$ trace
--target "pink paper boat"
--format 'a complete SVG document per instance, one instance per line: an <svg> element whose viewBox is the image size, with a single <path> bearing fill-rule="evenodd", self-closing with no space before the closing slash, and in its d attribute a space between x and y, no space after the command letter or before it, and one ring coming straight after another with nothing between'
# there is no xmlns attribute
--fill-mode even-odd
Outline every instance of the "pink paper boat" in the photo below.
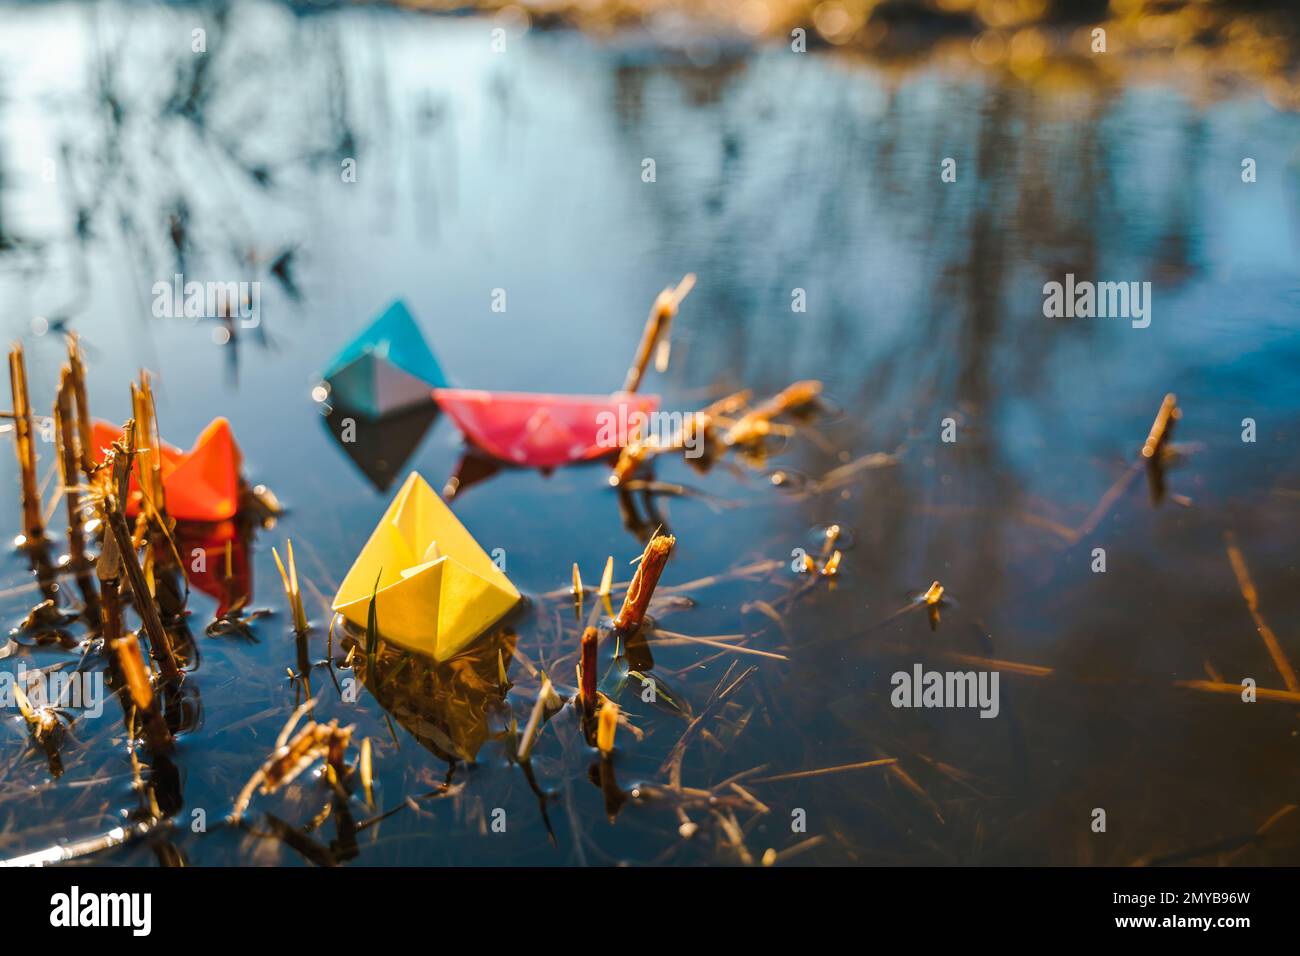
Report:
<svg viewBox="0 0 1300 956"><path fill-rule="evenodd" d="M442 388L434 390L435 399L444 412L453 419L472 443L499 460L522 466L546 468L608 456L622 447L631 436L640 418L658 408L659 396L621 393L610 395L565 395Z"/></svg>

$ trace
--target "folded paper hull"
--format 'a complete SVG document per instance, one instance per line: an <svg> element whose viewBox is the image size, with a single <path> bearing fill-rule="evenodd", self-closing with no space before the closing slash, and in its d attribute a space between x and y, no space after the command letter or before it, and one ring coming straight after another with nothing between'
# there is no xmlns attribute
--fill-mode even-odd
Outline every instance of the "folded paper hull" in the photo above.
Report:
<svg viewBox="0 0 1300 956"><path fill-rule="evenodd" d="M446 379L415 320L402 302L396 301L332 359L322 377L329 384L332 404L375 418L430 403L432 388L447 385Z"/></svg>
<svg viewBox="0 0 1300 956"><path fill-rule="evenodd" d="M329 385L331 403L337 408L357 412L368 418L377 419L425 405L432 405L432 386L419 379L374 353L366 352L324 379Z"/></svg>
<svg viewBox="0 0 1300 956"><path fill-rule="evenodd" d="M658 396L629 394L599 395L563 395L442 388L433 391L439 406L454 420L470 442L497 459L521 466L546 468L602 457L616 451L627 442L638 418L658 409Z"/></svg>
<svg viewBox="0 0 1300 956"><path fill-rule="evenodd" d="M441 661L454 657L519 602L519 592L419 474L411 472L341 584L332 608L356 628L366 629L373 595L378 635L388 640Z"/></svg>
<svg viewBox="0 0 1300 956"><path fill-rule="evenodd" d="M182 451L164 442L159 450L166 509L169 516L178 520L210 522L223 521L234 517L239 507L241 456L226 418L216 418L205 428L189 451ZM94 422L92 436L96 451L101 452L123 436L120 429L106 422ZM133 468L126 507L127 516L138 514L141 495Z"/></svg>

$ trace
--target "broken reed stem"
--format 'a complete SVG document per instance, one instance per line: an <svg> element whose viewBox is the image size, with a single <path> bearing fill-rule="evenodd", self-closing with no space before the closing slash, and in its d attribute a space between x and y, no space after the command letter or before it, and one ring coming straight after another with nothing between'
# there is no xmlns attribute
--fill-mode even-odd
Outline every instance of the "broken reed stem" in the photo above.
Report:
<svg viewBox="0 0 1300 956"><path fill-rule="evenodd" d="M95 465L95 451L93 447L92 424L90 419L85 381L85 367L81 355L78 336L71 332L67 337L68 359L66 367L73 392L80 457L80 465L84 474L89 476Z"/></svg>
<svg viewBox="0 0 1300 956"><path fill-rule="evenodd" d="M172 734L161 717L150 679L150 670L142 655L138 639L133 635L124 633L120 593L117 578L101 581L103 596L101 604L101 620L104 643L118 672L126 684L129 697L136 713L142 716L142 731L152 752L169 750L173 742ZM127 716L129 721L131 717L129 710Z"/></svg>
<svg viewBox="0 0 1300 956"><path fill-rule="evenodd" d="M59 460L68 516L68 529L70 556L75 569L81 570L85 563L85 543L80 496L78 489L80 482L74 431L73 410L74 398L70 372L66 365L61 375L60 384L54 409L56 431L59 447Z"/></svg>
<svg viewBox="0 0 1300 956"><path fill-rule="evenodd" d="M23 528L27 543L32 544L40 540L44 531L41 502L37 482L35 445L33 439L33 419L28 390L24 352L21 344L14 344L8 355L15 428L15 446L21 477Z"/></svg>
<svg viewBox="0 0 1300 956"><path fill-rule="evenodd" d="M122 565L126 570L137 610L140 615L154 655L157 660L165 678L170 681L178 681L181 675L170 640L162 624L158 609L150 592L133 545L130 531L120 510L120 505L115 504L108 514L108 524L121 557Z"/></svg>
<svg viewBox="0 0 1300 956"><path fill-rule="evenodd" d="M626 594L621 608L613 623L616 630L626 633L635 632L642 624L660 578L675 543L675 536L656 534L646 546Z"/></svg>
<svg viewBox="0 0 1300 956"><path fill-rule="evenodd" d="M550 677L543 677L541 687L520 741L517 753L517 759L522 763L528 762L543 722L543 717L547 708L548 704L555 695Z"/></svg>
<svg viewBox="0 0 1300 956"><path fill-rule="evenodd" d="M603 704L599 713L597 735L597 746L603 757L608 757L614 747L619 716L619 705L608 698Z"/></svg>
<svg viewBox="0 0 1300 956"><path fill-rule="evenodd" d="M897 765L898 759L890 757L871 760L858 763L835 766L813 770L789 773L760 778L753 778L748 782L752 784L777 782L781 781L810 778L860 769Z"/></svg>
<svg viewBox="0 0 1300 956"><path fill-rule="evenodd" d="M70 368L66 365L62 372L54 413L59 454L59 461L68 517L69 558L85 600L87 620L94 621L99 618L98 600L89 571L85 547L84 517L79 489L80 482L74 426L75 389Z"/></svg>
<svg viewBox="0 0 1300 956"><path fill-rule="evenodd" d="M1172 434L1173 426L1181 416L1174 393L1167 393L1163 400L1141 452L1143 458L1157 461Z"/></svg>
<svg viewBox="0 0 1300 956"><path fill-rule="evenodd" d="M1240 591L1255 624L1256 628L1288 691L1293 692L1300 692L1300 682L1276 635L1258 611L1258 595L1242 554L1236 545L1233 537L1230 533L1225 536L1227 554L1235 574Z"/></svg>
<svg viewBox="0 0 1300 956"><path fill-rule="evenodd" d="M581 652L579 668L579 684L580 700L584 715L589 718L594 714L597 701L597 670L598 666L597 659L599 633L596 627L586 627L581 639Z"/></svg>
<svg viewBox="0 0 1300 956"><path fill-rule="evenodd" d="M1240 697L1244 689L1241 684L1226 683L1204 680L1182 680L1173 682L1173 686ZM1254 693L1258 700L1268 700L1293 704L1300 704L1300 692L1288 691L1256 687Z"/></svg>
<svg viewBox="0 0 1300 956"><path fill-rule="evenodd" d="M361 745L359 763L359 771L366 802L369 807L374 808L373 783L373 768L372 745L370 737L365 737Z"/></svg>
<svg viewBox="0 0 1300 956"><path fill-rule="evenodd" d="M744 407L752 393L747 389L732 394L687 417L678 432L666 439L658 435L642 436L637 430L622 448L608 483L616 487L629 481L645 463L663 453L694 447L703 448L702 460L708 460L711 450L714 417L732 415Z"/></svg>
<svg viewBox="0 0 1300 956"><path fill-rule="evenodd" d="M138 476L143 499L141 512L158 518L162 527L167 526L164 518L166 510L161 467L161 441L156 418L156 407L149 374L142 369L139 384L131 384L132 405L137 427L137 434L142 436L144 444L137 447Z"/></svg>
<svg viewBox="0 0 1300 956"><path fill-rule="evenodd" d="M574 562L572 572L572 587L575 604L575 617L581 621L581 614L584 601L584 593L585 589L581 577L578 564Z"/></svg>
<svg viewBox="0 0 1300 956"><path fill-rule="evenodd" d="M679 305L694 286L697 277L692 273L687 273L675 288L666 288L658 295L653 303L632 363L628 371L622 388L623 392L632 393L638 390L653 353L656 343L667 336L671 322L677 313Z"/></svg>
<svg viewBox="0 0 1300 956"><path fill-rule="evenodd" d="M820 396L823 387L821 382L816 380L803 380L791 384L780 392L740 418L726 433L723 440L726 445L747 444L765 436L771 431L773 419L784 413L810 404Z"/></svg>
<svg viewBox="0 0 1300 956"><path fill-rule="evenodd" d="M128 486L128 478L135 454L135 421L127 421L123 429L124 439L115 443L111 456L112 463L110 491L105 495L104 504L105 519L115 544L118 562L125 569L137 611L141 618L154 656L158 661L164 677L169 681L178 681L181 675L169 637L162 625L159 613L138 560L130 530L127 525L120 496Z"/></svg>

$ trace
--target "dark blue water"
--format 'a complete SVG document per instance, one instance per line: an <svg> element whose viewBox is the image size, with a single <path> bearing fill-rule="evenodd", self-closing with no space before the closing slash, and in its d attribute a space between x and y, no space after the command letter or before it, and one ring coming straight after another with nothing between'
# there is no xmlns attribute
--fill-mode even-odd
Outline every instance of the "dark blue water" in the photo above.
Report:
<svg viewBox="0 0 1300 956"><path fill-rule="evenodd" d="M313 858L275 835L266 814L304 829L330 800L315 773L253 804L243 830L218 825L304 695L374 744L378 812L451 784L452 792L365 827L334 858L372 864L733 862L798 848L790 863L1125 863L1168 856L1220 860L1295 796L1298 707L1173 686L1211 678L1285 688L1238 590L1223 536L1233 533L1284 651L1300 660L1300 592L1294 533L1300 501L1300 121L1243 87L1214 102L1190 101L1175 84L1044 87L936 65L889 73L819 55L729 48L707 64L626 41L605 45L568 33L514 35L505 55L491 52L487 23L360 9L302 18L275 4L245 3L221 13L122 4L7 8L0 48L0 330L26 344L37 409L49 408L67 326L84 338L94 414L121 422L129 413L127 382L141 366L156 372L163 436L183 446L216 414L232 420L250 480L272 487L289 513L251 543L257 641L203 636L216 602L198 592L189 601L199 660L185 684L197 717L150 779L172 824L93 861L296 864ZM623 695L641 740L622 730L612 770L626 798L612 824L598 763L566 711L543 732L532 765L538 794L506 755L509 717L525 724L543 667L570 688L579 633L566 592L574 561L593 584L610 554L625 581L644 538L626 526L603 466L499 473L461 492L454 510L533 602L461 667L429 674L418 663L345 703L325 660L328 600L409 468L439 488L460 462L463 441L447 419L406 421L345 451L309 394L323 365L375 312L404 297L456 385L603 392L619 386L653 295L689 270L700 278L676 322L671 367L647 382L669 409L693 409L742 386L768 396L796 379L822 379L832 407L773 448L770 461L695 471L665 458L656 477L705 494L656 500L678 543L665 588L768 559L780 570L684 590L695 602L662 618L663 628L695 636L746 634L745 645L788 661L679 642L652 648L656 672L705 719L690 732L676 796L669 758L689 721ZM57 779L13 710L0 733L0 858L106 833L140 808L116 702L74 726ZM954 666L955 654L1028 664L1051 672L1002 670L1000 715L890 707L893 671ZM179 271L191 279L262 282L262 326L227 337L221 322L153 318L151 286ZM1141 474L1085 534L1072 534L1133 462L1165 392L1178 393L1185 458L1156 506ZM1151 321L1044 318L1042 287L1065 278L1151 283ZM791 554L832 521L852 533L839 575L792 602ZM293 538L315 631L300 656L269 549ZM2 622L15 628L34 601L25 558L13 553L0 571ZM1300 863L1296 824L1284 819L1234 862ZM956 601L933 632L920 612L881 623L936 578ZM81 652L19 638L0 668L76 661ZM0 533L19 531L16 467L0 454ZM831 470L873 452L898 453L893 465L822 483ZM494 694L496 649L514 646L508 695ZM887 756L898 765L761 782ZM340 840L331 818L306 833L322 846ZM478 757L449 767L447 739ZM194 26L208 29L206 55L189 49ZM1241 158L1256 159L1258 181L1242 183ZM723 703L710 695L755 668ZM943 158L956 159L957 182L940 181ZM1090 830L1094 808L1107 810L1107 833Z"/></svg>

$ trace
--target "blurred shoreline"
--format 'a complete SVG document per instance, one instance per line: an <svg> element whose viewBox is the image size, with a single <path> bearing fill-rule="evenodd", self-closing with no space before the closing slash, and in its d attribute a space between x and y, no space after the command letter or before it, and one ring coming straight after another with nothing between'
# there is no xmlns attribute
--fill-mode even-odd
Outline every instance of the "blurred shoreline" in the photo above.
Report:
<svg viewBox="0 0 1300 956"><path fill-rule="evenodd" d="M458 0L397 0L397 6L444 13L488 13L508 30L572 27L606 38L639 34L654 45L679 50L698 62L716 58L729 43L768 43L836 53L906 70L933 62L1011 75L1015 79L1065 88L1137 80L1174 81L1199 102L1214 102L1247 88L1259 92L1278 110L1300 110L1300 6L1278 0L1239 4L1174 0L858 0L525 0L521 3L484 2L468 5Z"/></svg>

